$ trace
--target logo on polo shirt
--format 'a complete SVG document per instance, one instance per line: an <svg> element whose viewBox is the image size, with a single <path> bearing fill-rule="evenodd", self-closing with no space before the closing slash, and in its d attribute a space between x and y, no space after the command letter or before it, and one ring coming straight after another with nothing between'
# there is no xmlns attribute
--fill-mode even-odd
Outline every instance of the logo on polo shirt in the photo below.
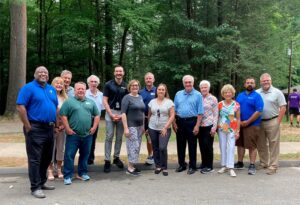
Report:
<svg viewBox="0 0 300 205"><path fill-rule="evenodd" d="M151 93L150 95L155 95L155 93Z"/></svg>
<svg viewBox="0 0 300 205"><path fill-rule="evenodd" d="M49 90L49 93L52 94L54 92L51 90Z"/></svg>
<svg viewBox="0 0 300 205"><path fill-rule="evenodd" d="M91 103L90 102L86 102L86 105L90 105Z"/></svg>

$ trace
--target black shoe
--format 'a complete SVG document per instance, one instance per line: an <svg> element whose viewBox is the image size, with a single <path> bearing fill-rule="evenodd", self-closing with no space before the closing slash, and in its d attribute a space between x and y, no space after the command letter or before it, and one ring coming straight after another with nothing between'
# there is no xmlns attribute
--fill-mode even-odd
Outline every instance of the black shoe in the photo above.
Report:
<svg viewBox="0 0 300 205"><path fill-rule="evenodd" d="M158 174L163 170L161 169L155 169L154 173L157 174Z"/></svg>
<svg viewBox="0 0 300 205"><path fill-rule="evenodd" d="M135 167L134 170L135 172L140 173L141 173L141 170Z"/></svg>
<svg viewBox="0 0 300 205"><path fill-rule="evenodd" d="M124 164L123 163L119 158L120 157L116 157L113 161L113 165L114 163L118 168L123 169L124 168Z"/></svg>
<svg viewBox="0 0 300 205"><path fill-rule="evenodd" d="M104 172L107 173L109 173L111 170L111 165L110 161L106 160L105 161L104 168Z"/></svg>
<svg viewBox="0 0 300 205"><path fill-rule="evenodd" d="M214 172L215 171L211 168L204 168L200 171L202 174L206 174Z"/></svg>
<svg viewBox="0 0 300 205"><path fill-rule="evenodd" d="M45 184L40 188L43 190L53 190L56 188L54 186L50 186L50 185Z"/></svg>
<svg viewBox="0 0 300 205"><path fill-rule="evenodd" d="M46 196L43 192L43 191L39 189L37 190L36 190L30 193L35 197L38 198L45 198Z"/></svg>
<svg viewBox="0 0 300 205"><path fill-rule="evenodd" d="M188 175L194 174L196 170L197 169L189 168L187 172Z"/></svg>
<svg viewBox="0 0 300 205"><path fill-rule="evenodd" d="M178 166L180 167L176 168L175 172L181 172L186 170L186 166Z"/></svg>
<svg viewBox="0 0 300 205"><path fill-rule="evenodd" d="M139 176L139 172L138 174L135 170L133 171L129 171L127 168L126 173L127 174L133 176Z"/></svg>
<svg viewBox="0 0 300 205"><path fill-rule="evenodd" d="M240 170L244 169L244 163L243 162L239 162L238 160L238 162L234 164L234 168Z"/></svg>
<svg viewBox="0 0 300 205"><path fill-rule="evenodd" d="M163 170L162 174L164 175L162 176L168 176L168 171L167 170Z"/></svg>
<svg viewBox="0 0 300 205"><path fill-rule="evenodd" d="M88 160L88 165L93 165L94 163L94 161L92 160Z"/></svg>

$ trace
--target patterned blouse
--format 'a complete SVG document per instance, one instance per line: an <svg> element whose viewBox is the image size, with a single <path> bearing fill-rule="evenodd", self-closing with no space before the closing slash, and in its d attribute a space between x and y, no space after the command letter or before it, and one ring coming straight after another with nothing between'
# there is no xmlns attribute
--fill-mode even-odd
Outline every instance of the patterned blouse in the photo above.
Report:
<svg viewBox="0 0 300 205"><path fill-rule="evenodd" d="M236 114L240 107L239 103L233 100L231 104L230 105L226 105L224 100L218 103L219 114L218 129L221 131L228 133L232 133L236 131L237 129L238 124L238 120Z"/></svg>
<svg viewBox="0 0 300 205"><path fill-rule="evenodd" d="M207 96L203 97L203 102L204 112L200 126L202 127L206 127L212 125L213 125L213 129L215 129L216 131L218 119L218 102L215 96L208 94Z"/></svg>

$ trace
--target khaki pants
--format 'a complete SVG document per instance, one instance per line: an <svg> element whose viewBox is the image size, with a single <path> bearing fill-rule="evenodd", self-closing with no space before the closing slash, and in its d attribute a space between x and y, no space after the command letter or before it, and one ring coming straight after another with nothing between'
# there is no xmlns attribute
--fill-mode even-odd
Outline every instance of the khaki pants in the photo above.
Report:
<svg viewBox="0 0 300 205"><path fill-rule="evenodd" d="M280 124L278 124L278 118L277 118L267 121L262 121L260 129L260 135L258 139L257 146L258 144L258 152L260 160L260 165L264 167L268 167L270 169L277 169L278 167L279 156L280 150Z"/></svg>

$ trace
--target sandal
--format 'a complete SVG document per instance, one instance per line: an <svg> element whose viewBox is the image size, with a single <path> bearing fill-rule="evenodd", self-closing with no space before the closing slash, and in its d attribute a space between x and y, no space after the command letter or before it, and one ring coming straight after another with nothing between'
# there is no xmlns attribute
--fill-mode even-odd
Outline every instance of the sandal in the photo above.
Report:
<svg viewBox="0 0 300 205"><path fill-rule="evenodd" d="M53 170L52 169L48 169L48 178L47 176L48 180L53 181L54 179Z"/></svg>
<svg viewBox="0 0 300 205"><path fill-rule="evenodd" d="M62 170L61 169L57 169L57 174L59 179L63 179L64 177L63 173L62 175Z"/></svg>
<svg viewBox="0 0 300 205"><path fill-rule="evenodd" d="M158 168L156 169L155 169L154 173L157 174L158 174L163 170L159 168Z"/></svg>

